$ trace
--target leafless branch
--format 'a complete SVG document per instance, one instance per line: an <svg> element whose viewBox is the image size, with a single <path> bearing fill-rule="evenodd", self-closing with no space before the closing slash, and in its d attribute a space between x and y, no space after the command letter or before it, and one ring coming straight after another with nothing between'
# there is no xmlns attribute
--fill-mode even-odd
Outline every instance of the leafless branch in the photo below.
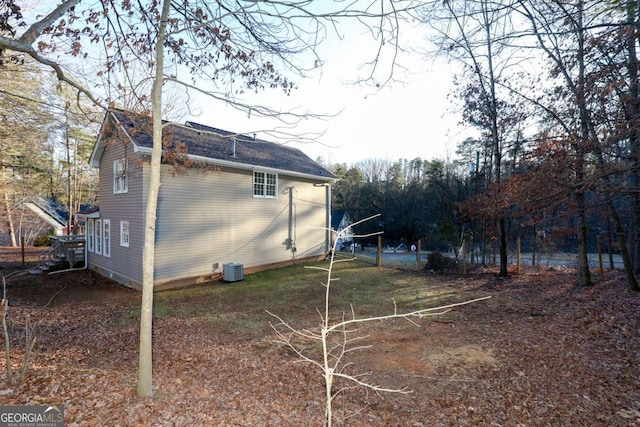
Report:
<svg viewBox="0 0 640 427"><path fill-rule="evenodd" d="M399 311L396 302L393 301L394 309L392 314L362 318L356 316L355 311L352 305L349 319L343 312L341 321L333 321L330 315L330 307L331 283L338 279L332 277L334 265L339 261L335 259L336 244L346 231L346 229L337 233L332 250L329 267L308 266L307 268L316 269L327 272L326 280L322 284L325 288L324 311L319 313L321 320L318 332L296 328L285 321L277 315L266 311L280 322L276 325L271 324L278 338L278 342L288 347L301 360L321 369L322 375L325 381L325 422L328 427L332 426L334 416L333 411L333 400L339 395L355 387L359 387L379 393L391 393L408 394L412 392L405 387L400 389L385 387L363 379L364 374L357 374L346 372L351 370L352 364L345 360L347 355L355 351L369 349L372 345L359 343L367 336L352 335L358 333L358 326L369 322L384 321L395 319L404 319L416 325L412 319L445 314L453 308L480 301L490 298L489 296L458 303L449 304L436 307L404 312ZM305 348L292 341L293 336L303 340L319 341L322 346L321 360L306 352ZM346 380L346 385L341 385L336 391L334 383L336 379ZM372 219L379 215L374 216L355 222L353 226ZM282 326L292 336L287 336L277 328ZM339 336L339 341L332 340Z"/></svg>
<svg viewBox="0 0 640 427"><path fill-rule="evenodd" d="M52 11L43 18L31 25L22 35L18 40L21 45L27 46L31 46L35 41L46 29L50 27L60 18L71 9L81 2L81 0L68 0L61 3ZM19 50L21 51L26 53L26 51ZM12 48L10 49L17 50Z"/></svg>

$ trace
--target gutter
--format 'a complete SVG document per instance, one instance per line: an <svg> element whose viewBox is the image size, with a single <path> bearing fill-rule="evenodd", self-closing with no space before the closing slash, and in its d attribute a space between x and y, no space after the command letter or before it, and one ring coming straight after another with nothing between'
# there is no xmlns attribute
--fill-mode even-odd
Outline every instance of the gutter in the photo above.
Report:
<svg viewBox="0 0 640 427"><path fill-rule="evenodd" d="M272 172L297 177L318 180L329 182L334 182L338 180L337 178L326 177L321 175L316 175L292 171L290 170L266 167L243 163L225 160L208 158L203 156L189 155L189 157L193 160L199 161L216 165L223 166L245 170L256 170ZM134 152L135 152L145 155L151 155L152 149L145 147L141 147L134 144Z"/></svg>

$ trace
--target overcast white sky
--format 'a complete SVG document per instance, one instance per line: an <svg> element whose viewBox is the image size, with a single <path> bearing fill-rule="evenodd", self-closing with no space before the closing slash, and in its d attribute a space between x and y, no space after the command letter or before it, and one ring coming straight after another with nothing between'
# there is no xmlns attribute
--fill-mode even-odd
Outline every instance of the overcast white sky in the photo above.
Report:
<svg viewBox="0 0 640 427"><path fill-rule="evenodd" d="M327 120L307 119L288 131L297 134L308 132L323 133L317 139L320 143L292 144L314 159L320 157L324 162L352 164L360 160L374 158L395 160L401 158L412 159L418 157L429 160L453 156L458 143L472 133L459 124L459 117L447 97L452 87L452 75L443 62L435 63L417 55L402 55L398 61L409 68L406 72L399 70L397 76L400 81L376 90L351 83L363 75L359 67L365 61L371 59L376 47L370 39L354 36L324 46L324 65L313 78L299 82L299 88L286 97L272 90L259 94L254 99L285 110L293 107L296 111L326 114L340 114ZM231 131L251 134L256 131L280 126L277 122L262 120L219 103L204 99L199 102L200 114L188 119L201 123ZM421 32L412 31L413 42L421 43ZM275 138L258 132L258 137L276 142Z"/></svg>
<svg viewBox="0 0 640 427"><path fill-rule="evenodd" d="M425 159L442 158L455 152L456 144L468 136L468 131L458 124L459 119L447 98L450 87L450 74L443 70L435 70L414 75L411 81L403 85L397 84L384 88L377 93L371 94L371 89L363 89L338 82L310 81L291 94L292 105L306 106L310 111L322 113L340 113L334 117L326 120L306 119L289 132L302 133L306 132L325 133L317 138L320 143L292 144L314 159L318 157L331 163L352 163L367 158L412 159L418 157ZM269 123L246 115L230 107L212 106L210 101L201 101L202 115L189 118L197 122L232 131L246 133L281 125L273 121ZM260 134L261 139L274 140L271 136Z"/></svg>

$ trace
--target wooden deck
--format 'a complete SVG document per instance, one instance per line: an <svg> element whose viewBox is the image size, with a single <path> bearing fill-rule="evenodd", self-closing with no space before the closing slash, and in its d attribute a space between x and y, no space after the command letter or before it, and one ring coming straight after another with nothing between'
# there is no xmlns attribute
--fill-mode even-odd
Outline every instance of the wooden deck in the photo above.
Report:
<svg viewBox="0 0 640 427"><path fill-rule="evenodd" d="M70 235L66 236L51 236L52 245L51 248L57 260L68 263L69 268L75 268L77 264L82 263L84 266L86 253L86 237L83 235Z"/></svg>
<svg viewBox="0 0 640 427"><path fill-rule="evenodd" d="M37 267L30 270L31 274L38 274L48 270L61 271L76 269L86 268L86 237L83 235L71 235L67 236L51 236L51 246L41 251L38 256Z"/></svg>

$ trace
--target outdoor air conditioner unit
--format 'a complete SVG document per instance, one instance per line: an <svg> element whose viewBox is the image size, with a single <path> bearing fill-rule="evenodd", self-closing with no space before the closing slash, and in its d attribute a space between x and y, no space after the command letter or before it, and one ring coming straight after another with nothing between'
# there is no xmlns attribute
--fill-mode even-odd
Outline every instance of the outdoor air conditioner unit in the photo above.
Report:
<svg viewBox="0 0 640 427"><path fill-rule="evenodd" d="M243 264L237 263L230 263L226 264L223 264L223 280L229 282L233 282L243 280Z"/></svg>

